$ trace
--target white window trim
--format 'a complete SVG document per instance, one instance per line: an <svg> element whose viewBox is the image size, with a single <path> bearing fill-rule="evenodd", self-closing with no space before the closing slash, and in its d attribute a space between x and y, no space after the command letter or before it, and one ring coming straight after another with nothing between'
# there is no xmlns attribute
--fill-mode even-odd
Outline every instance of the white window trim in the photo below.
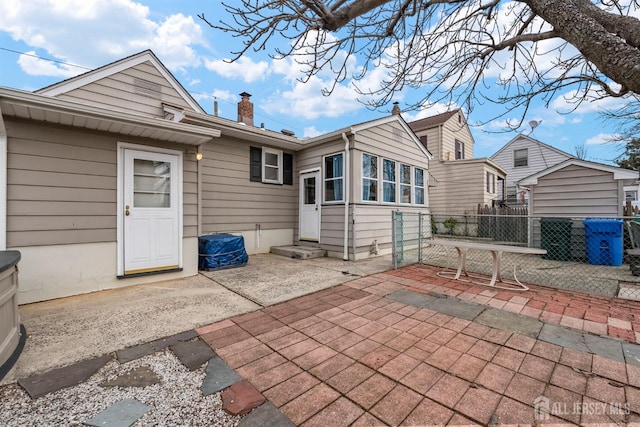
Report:
<svg viewBox="0 0 640 427"><path fill-rule="evenodd" d="M327 205L340 204L344 204L345 196L345 178L344 174L345 170L345 157L344 152L340 152L331 154L322 157L322 169L321 173L322 179L322 203ZM335 157L338 156L342 156L342 168L343 174L341 178L342 186L342 200L337 200L327 201L326 198L326 185L325 185L328 180L336 181L339 178L326 178L326 158L331 157Z"/></svg>
<svg viewBox="0 0 640 427"><path fill-rule="evenodd" d="M367 204L380 204L380 186L378 185L380 181L379 175L380 165L380 156L375 155L370 153L363 152L361 156L360 171L361 169L360 192L360 199L362 203ZM363 173L364 167L364 157L365 155L373 157L376 159L376 178L365 177ZM366 200L363 198L364 178L376 182L376 200Z"/></svg>
<svg viewBox="0 0 640 427"><path fill-rule="evenodd" d="M283 154L282 150L276 150L271 148L263 147L262 150L262 182L264 183L283 184ZM278 176L277 180L267 179L266 176L266 167L273 168L273 166L266 164L266 154L273 154L277 155L278 161L277 170L278 168Z"/></svg>
<svg viewBox="0 0 640 427"><path fill-rule="evenodd" d="M398 200L398 161L391 159L386 158L382 158L382 168L381 183L382 181L381 192L382 196L380 200L380 204L391 205L396 205ZM384 164L385 160L394 163L394 171L395 177L394 181L389 181L384 179ZM394 183L394 202L385 201L384 198L385 194L384 189L384 183Z"/></svg>

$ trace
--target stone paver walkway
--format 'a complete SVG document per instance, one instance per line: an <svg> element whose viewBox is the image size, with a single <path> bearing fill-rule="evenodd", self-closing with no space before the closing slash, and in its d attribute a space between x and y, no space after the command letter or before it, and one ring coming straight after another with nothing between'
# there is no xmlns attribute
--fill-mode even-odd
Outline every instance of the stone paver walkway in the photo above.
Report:
<svg viewBox="0 0 640 427"><path fill-rule="evenodd" d="M198 329L199 335L224 361L297 425L318 426L509 424L575 424L640 422L640 346L636 345L640 328L640 303L592 296L534 286L527 292L500 291L436 277L436 269L425 266L414 266L352 280L345 284ZM617 346L622 350L616 353L608 349ZM590 351L580 351L582 343Z"/></svg>

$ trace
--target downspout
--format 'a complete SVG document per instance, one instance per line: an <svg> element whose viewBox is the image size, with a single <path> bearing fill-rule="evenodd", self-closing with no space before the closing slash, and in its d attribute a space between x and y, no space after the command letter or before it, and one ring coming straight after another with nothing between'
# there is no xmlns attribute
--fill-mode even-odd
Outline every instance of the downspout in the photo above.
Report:
<svg viewBox="0 0 640 427"><path fill-rule="evenodd" d="M201 164L203 159L196 159L197 171L197 235L199 238L202 234L202 168ZM197 147L197 153L202 153L202 144Z"/></svg>
<svg viewBox="0 0 640 427"><path fill-rule="evenodd" d="M0 250L6 250L7 218L7 160L8 140L8 136L3 118L2 112L0 109Z"/></svg>
<svg viewBox="0 0 640 427"><path fill-rule="evenodd" d="M343 255L343 260L348 262L349 258L348 250L349 216L349 204L350 186L349 179L350 173L349 168L350 160L350 155L349 140L343 131L342 136L345 143L344 182L344 210ZM355 251L354 253L354 261L355 259Z"/></svg>

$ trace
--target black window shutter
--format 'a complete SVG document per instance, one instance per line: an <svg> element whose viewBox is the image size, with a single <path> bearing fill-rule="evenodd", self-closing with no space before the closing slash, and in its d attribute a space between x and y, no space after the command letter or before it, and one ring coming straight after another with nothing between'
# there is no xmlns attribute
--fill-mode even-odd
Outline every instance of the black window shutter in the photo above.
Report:
<svg viewBox="0 0 640 427"><path fill-rule="evenodd" d="M283 184L289 185L293 185L293 155L288 153L283 153Z"/></svg>
<svg viewBox="0 0 640 427"><path fill-rule="evenodd" d="M261 148L255 147L250 147L250 181L258 182L262 182L262 163L261 165L262 157Z"/></svg>

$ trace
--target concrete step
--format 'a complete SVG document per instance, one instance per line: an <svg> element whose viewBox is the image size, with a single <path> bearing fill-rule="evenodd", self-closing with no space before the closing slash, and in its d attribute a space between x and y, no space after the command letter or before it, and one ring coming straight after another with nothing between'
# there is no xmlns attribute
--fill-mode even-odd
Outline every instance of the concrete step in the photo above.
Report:
<svg viewBox="0 0 640 427"><path fill-rule="evenodd" d="M270 250L271 253L291 258L300 259L307 259L323 257L327 256L327 251L320 248L315 247L292 245L286 246L279 246L271 247Z"/></svg>

